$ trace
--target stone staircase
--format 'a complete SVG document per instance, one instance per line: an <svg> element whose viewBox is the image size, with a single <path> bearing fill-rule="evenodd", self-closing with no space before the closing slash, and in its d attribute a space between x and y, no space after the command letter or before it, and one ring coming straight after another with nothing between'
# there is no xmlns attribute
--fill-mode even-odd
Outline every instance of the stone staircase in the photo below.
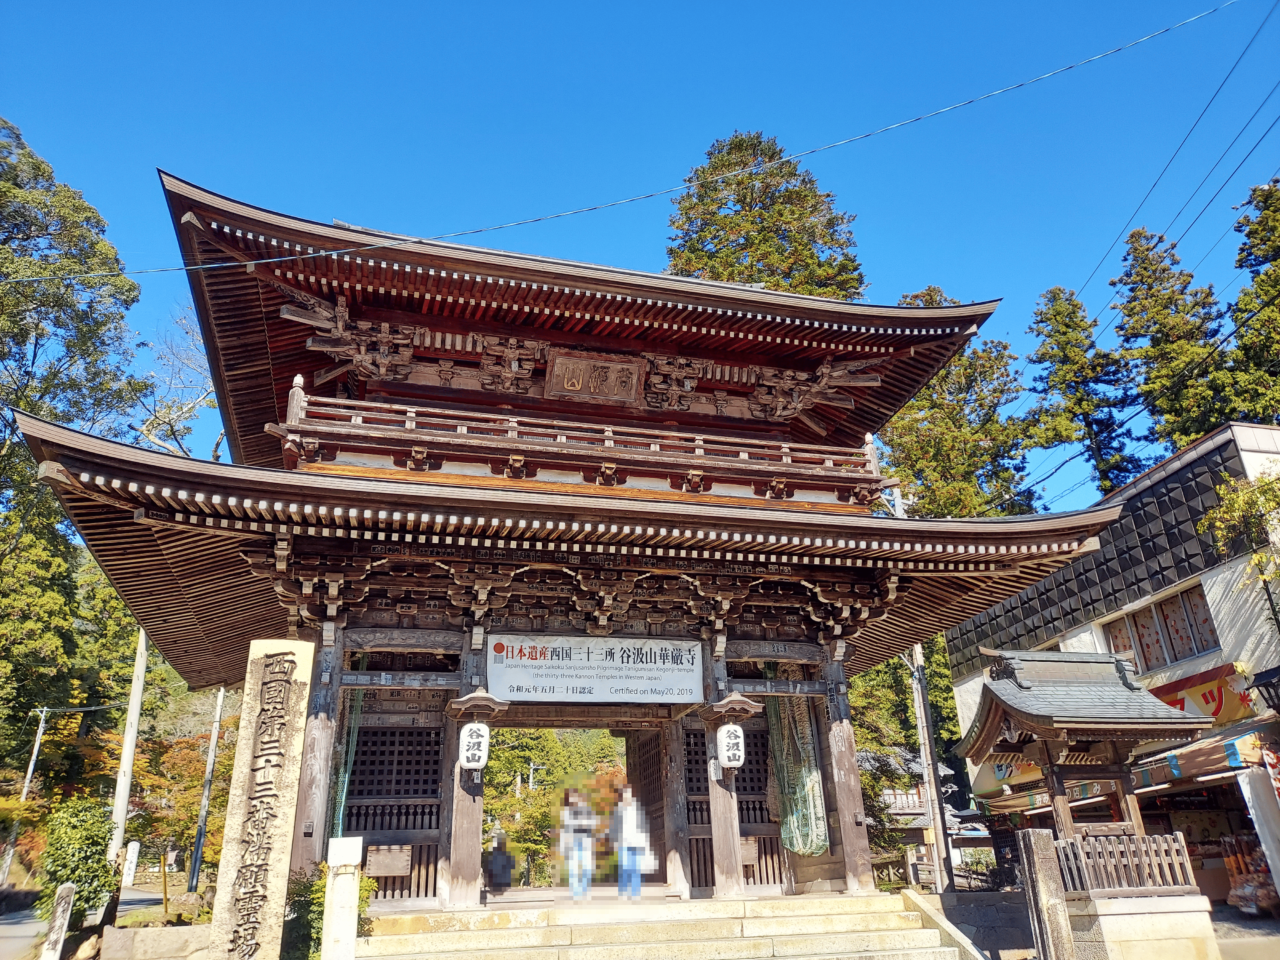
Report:
<svg viewBox="0 0 1280 960"><path fill-rule="evenodd" d="M783 957L808 960L959 960L956 948L942 946L938 930L925 928L919 914L907 908L900 894L856 896L799 896L749 900L704 900L645 903L588 904L538 909L482 910L408 914L382 914L375 917L373 935L357 942L356 957L392 960L525 960L724 960Z"/></svg>

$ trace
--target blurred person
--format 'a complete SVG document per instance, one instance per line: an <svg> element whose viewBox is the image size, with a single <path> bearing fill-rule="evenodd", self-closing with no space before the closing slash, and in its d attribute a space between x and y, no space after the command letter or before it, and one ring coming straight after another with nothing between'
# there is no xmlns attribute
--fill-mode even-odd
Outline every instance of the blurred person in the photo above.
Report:
<svg viewBox="0 0 1280 960"><path fill-rule="evenodd" d="M610 834L618 855L619 877L619 896L628 900L639 899L641 891L641 874L655 872L657 865L650 844L648 825L642 806L633 796L630 786L624 784L619 792L619 800L613 815Z"/></svg>
<svg viewBox="0 0 1280 960"><path fill-rule="evenodd" d="M487 871L489 876L489 889L496 894L500 894L506 891L511 885L512 872L515 864L514 858L506 848L506 834L500 830L495 833L493 848L488 855Z"/></svg>
<svg viewBox="0 0 1280 960"><path fill-rule="evenodd" d="M594 855L595 833L599 820L584 796L578 790L570 789L565 791L564 806L561 813L561 830L558 849L568 865L570 889L574 900L583 900L588 894L594 869Z"/></svg>

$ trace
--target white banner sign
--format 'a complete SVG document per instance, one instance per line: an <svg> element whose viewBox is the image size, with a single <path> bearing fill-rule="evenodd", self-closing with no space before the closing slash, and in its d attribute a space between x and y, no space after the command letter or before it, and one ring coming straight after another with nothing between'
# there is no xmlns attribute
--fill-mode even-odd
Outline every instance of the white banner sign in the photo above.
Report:
<svg viewBox="0 0 1280 960"><path fill-rule="evenodd" d="M551 637L496 635L488 639L488 690L497 698L513 702L646 703L696 703L702 701L701 643L694 641L623 637Z"/></svg>

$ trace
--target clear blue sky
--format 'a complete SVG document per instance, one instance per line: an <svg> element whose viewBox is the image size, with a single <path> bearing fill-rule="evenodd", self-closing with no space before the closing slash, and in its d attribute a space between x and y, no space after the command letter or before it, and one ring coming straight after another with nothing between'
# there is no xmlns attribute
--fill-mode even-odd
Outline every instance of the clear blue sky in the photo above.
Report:
<svg viewBox="0 0 1280 960"><path fill-rule="evenodd" d="M739 129L762 129L796 152L899 121L1081 60L1215 6L1214 0L953 3L337 4L318 0L305 4L20 4L6 8L0 113L110 220L109 236L132 269L180 262L154 170L158 167L237 199L317 220L337 219L399 232L435 235L600 203L676 185L714 139ZM806 163L856 218L855 231L873 302L889 303L932 282L962 300L1005 298L983 333L1028 351L1026 330L1037 295L1054 284L1080 287L1271 7L1272 0L1241 0L1223 11L1105 60L962 110L812 157ZM658 199L469 239L481 245L656 271L664 266L670 200ZM1273 17L1136 222L1163 230L1280 75L1280 11ZM1279 128L1255 152L1183 242L1187 267L1199 261L1233 220L1231 206L1280 165ZM181 274L142 277L143 298L130 316L143 337L151 337L190 296ZM1177 236L1280 111L1280 95L1269 101L1171 233ZM1230 294L1235 234L1211 251L1196 276ZM1093 310L1103 308L1120 265L1117 248L1084 293ZM1054 510L1083 506L1097 496L1088 484L1055 501ZM1048 482L1049 496L1063 493L1084 476L1070 467Z"/></svg>

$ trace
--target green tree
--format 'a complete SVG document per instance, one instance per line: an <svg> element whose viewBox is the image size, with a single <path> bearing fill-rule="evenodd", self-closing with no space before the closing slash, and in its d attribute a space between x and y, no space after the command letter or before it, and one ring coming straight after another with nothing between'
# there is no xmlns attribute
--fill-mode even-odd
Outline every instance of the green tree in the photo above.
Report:
<svg viewBox="0 0 1280 960"><path fill-rule="evenodd" d="M1139 227L1128 236L1124 273L1110 284L1121 289L1122 301L1114 307L1123 315L1117 326L1121 346L1120 357L1134 371L1137 392L1153 420L1148 436L1176 451L1224 422L1232 381L1222 353L1214 348L1219 329L1219 308L1211 286L1193 287L1194 277L1190 271L1177 269L1180 261L1173 245L1162 237Z"/></svg>
<svg viewBox="0 0 1280 960"><path fill-rule="evenodd" d="M1042 368L1033 381L1040 400L1030 414L1037 446L1046 447L1079 443L1085 447L1095 483L1104 494L1125 484L1144 469L1144 462L1127 450L1133 436L1129 428L1117 428L1124 412L1132 405L1127 364L1117 352L1099 348L1095 339L1097 324L1073 291L1056 286L1042 294L1029 330L1040 342L1030 360Z"/></svg>
<svg viewBox="0 0 1280 960"><path fill-rule="evenodd" d="M1280 424L1280 179L1273 179L1266 184L1254 186L1244 206L1251 211L1242 215L1235 228L1245 237L1237 256L1236 267L1250 270L1252 282L1242 290L1231 310L1232 319L1239 328L1226 360L1231 374L1232 393L1227 419L1264 424Z"/></svg>
<svg viewBox="0 0 1280 960"><path fill-rule="evenodd" d="M79 192L56 180L51 166L27 146L16 126L0 118L0 280L21 282L0 283L0 510L17 512L22 521L43 529L46 539L54 535L47 529L63 521L55 502L34 479L35 465L20 438L9 407L103 435L119 435L126 419L148 387L148 381L128 372L133 350L124 312L138 300L138 285L116 273L124 268L113 245L105 239L106 222Z"/></svg>
<svg viewBox="0 0 1280 960"><path fill-rule="evenodd" d="M49 818L46 846L40 858L40 867L44 875L42 891L35 908L39 916L48 920L58 886L68 882L77 884L70 924L71 929L78 929L82 924L86 913L104 904L114 888L114 870L105 857L112 830L109 812L101 803L87 797L73 797L58 804Z"/></svg>
<svg viewBox="0 0 1280 960"><path fill-rule="evenodd" d="M1032 512L1035 492L1022 490L1026 453L1034 444L1032 419L1002 412L1024 391L1010 365L1017 359L1005 341L984 341L981 345L955 357L880 432L879 439L886 449L885 472L901 482L900 492L909 515L917 517L964 517L993 513L1010 515ZM900 298L901 306L940 306L958 303L936 286Z"/></svg>
<svg viewBox="0 0 1280 960"><path fill-rule="evenodd" d="M685 181L690 187L673 201L677 209L670 219L672 245L668 247L668 272L678 276L760 285L764 288L845 300L857 300L864 295L866 284L862 268L853 251L855 244L851 227L855 217L835 209L835 194L821 191L813 174L786 157L775 137L767 137L761 132L736 132L727 139L715 140L706 154L706 163L693 168Z"/></svg>

